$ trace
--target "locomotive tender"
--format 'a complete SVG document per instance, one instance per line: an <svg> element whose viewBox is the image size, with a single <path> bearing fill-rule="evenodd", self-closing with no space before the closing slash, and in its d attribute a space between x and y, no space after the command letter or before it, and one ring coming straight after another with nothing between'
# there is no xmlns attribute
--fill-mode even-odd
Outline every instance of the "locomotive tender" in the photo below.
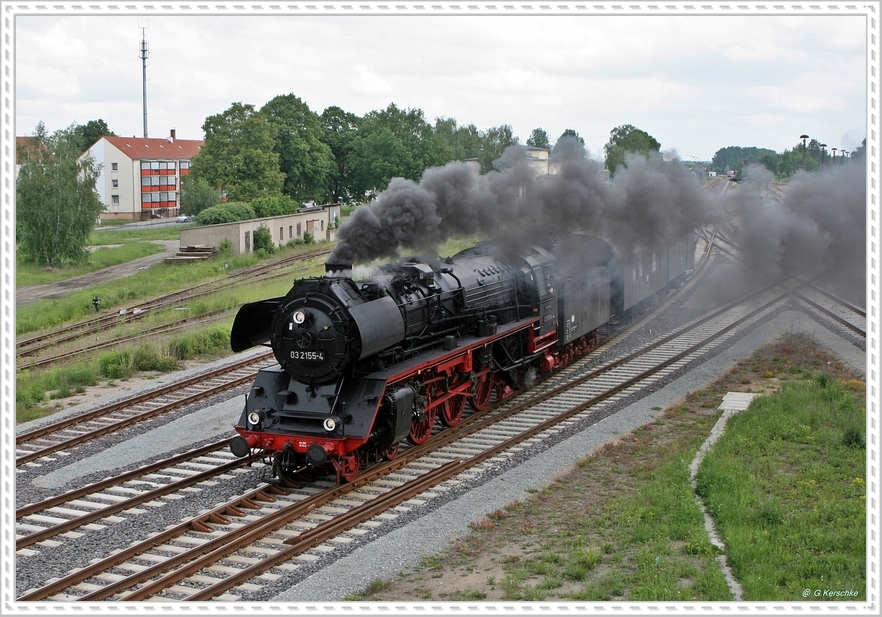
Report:
<svg viewBox="0 0 882 617"><path fill-rule="evenodd" d="M597 346L599 330L613 319L621 318L662 289L679 280L694 266L694 235L690 233L659 248L620 257L606 241L587 234L573 234L561 240L523 248L516 257L499 257L493 243L483 243L433 264L413 257L378 267L368 279L356 281L346 275L350 264L326 264L326 276L297 280L286 296L242 305L231 330L231 346L234 352L269 343L279 364L259 371L248 396L230 447L235 456L261 455L271 463L274 476L289 477L306 468L335 471L338 482L353 481L362 465L395 458L403 439L419 445L429 438L437 417L446 427L458 424L468 403L475 411L485 409L494 397L504 399L539 374L566 364Z"/></svg>

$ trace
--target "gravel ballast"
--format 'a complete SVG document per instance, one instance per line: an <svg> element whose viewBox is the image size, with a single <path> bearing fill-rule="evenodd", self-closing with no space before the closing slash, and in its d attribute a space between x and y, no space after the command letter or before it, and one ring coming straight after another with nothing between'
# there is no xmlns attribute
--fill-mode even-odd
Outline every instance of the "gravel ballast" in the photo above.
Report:
<svg viewBox="0 0 882 617"><path fill-rule="evenodd" d="M393 578L400 572L417 565L423 557L443 551L449 542L469 532L469 524L524 497L571 469L576 462L624 434L652 420L690 393L706 386L742 358L786 332L808 334L860 374L866 371L866 354L852 335L791 305L725 347L668 378L655 391L605 406L603 419L579 423L529 451L523 451L469 481L351 543L283 575L280 579L242 597L245 602L338 602L365 589L373 581ZM80 485L133 469L168 455L232 436L248 385L230 394L182 409L172 422L159 418L106 437L36 466L24 466L17 476L16 502L19 506ZM104 531L65 541L56 547L44 546L16 558L18 593L128 544L247 490L259 483L265 470L257 467L231 474L231 478L155 508L142 508L143 513L126 513L127 523L109 524ZM687 292L615 346L618 354L672 330L716 303L711 298L699 300ZM17 427L17 433L100 405L108 399L65 410L52 417ZM184 372L155 380L146 390L185 376ZM211 367L200 367L185 374L200 374ZM228 363L242 357L243 353L216 364Z"/></svg>

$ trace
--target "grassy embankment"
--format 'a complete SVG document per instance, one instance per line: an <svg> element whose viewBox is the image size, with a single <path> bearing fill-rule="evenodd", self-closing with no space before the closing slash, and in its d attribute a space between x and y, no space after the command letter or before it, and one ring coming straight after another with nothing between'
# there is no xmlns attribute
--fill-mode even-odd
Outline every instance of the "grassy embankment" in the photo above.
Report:
<svg viewBox="0 0 882 617"><path fill-rule="evenodd" d="M155 326L229 307L230 313L209 322L187 327L165 335L157 335L44 369L23 370L18 373L16 386L17 422L23 422L49 414L64 406L64 399L100 384L111 385L134 376L152 376L180 369L185 360L210 360L229 355L229 334L236 308L244 303L285 295L296 278L323 274L324 270L322 257L291 267L285 275L261 282L250 282L190 301L184 301L167 310L147 314L139 320L110 328L100 334L101 341L144 332ZM286 247L263 261L254 255L234 256L223 253L210 260L183 266L160 264L131 276L72 293L62 299L42 301L18 307L16 313L17 334L22 338L36 336L41 332L90 318L95 314L91 301L94 295L101 297L101 312L113 314L122 308L131 309L139 303L208 281L224 279L230 274L257 264L315 249L318 245ZM140 256L143 249L134 248L153 240L179 238L180 228L166 228L93 232L92 242L104 244L122 244L130 248L103 249L116 255L122 263L124 254ZM447 243L440 252L446 256L471 245L473 240ZM86 267L77 267L54 273L33 273L60 276L57 280L85 273ZM59 353L75 348L79 343L61 344L55 351ZM30 274L22 272L23 277L18 284L23 280L35 280Z"/></svg>
<svg viewBox="0 0 882 617"><path fill-rule="evenodd" d="M689 395L680 405L664 411L658 419L620 438L532 495L472 524L472 530L442 553L423 560L421 566L392 580L378 580L350 600L404 601L417 599L441 601L507 600L540 601L724 601L732 599L689 481L688 466L719 417L718 405L727 391L770 392L731 420L722 439L708 454L700 470L698 492L707 503L726 546L726 556L749 601L804 601L804 590L809 589L809 600L865 600L865 386L811 340L793 335L743 361L707 389ZM825 591L855 590L853 597L823 595Z"/></svg>
<svg viewBox="0 0 882 617"><path fill-rule="evenodd" d="M16 270L16 287L51 283L94 272L103 268L124 263L163 251L164 247L152 241L158 240L179 240L181 228L171 227L160 228L141 228L137 230L114 230L96 231L91 234L89 245L94 248L87 263L52 269L25 263L17 259Z"/></svg>

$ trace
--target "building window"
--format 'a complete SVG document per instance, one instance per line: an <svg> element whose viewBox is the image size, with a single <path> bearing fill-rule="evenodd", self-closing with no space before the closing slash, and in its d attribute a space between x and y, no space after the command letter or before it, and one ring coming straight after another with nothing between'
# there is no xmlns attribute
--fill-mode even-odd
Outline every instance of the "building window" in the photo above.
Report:
<svg viewBox="0 0 882 617"><path fill-rule="evenodd" d="M118 183L118 179L112 179L112 188L118 188L119 184Z"/></svg>
<svg viewBox="0 0 882 617"><path fill-rule="evenodd" d="M290 240L293 236L293 228L290 224L289 226L289 238Z"/></svg>
<svg viewBox="0 0 882 617"><path fill-rule="evenodd" d="M111 198L112 202L111 202L113 206L119 206L119 196L117 195L112 195Z"/></svg>
<svg viewBox="0 0 882 617"><path fill-rule="evenodd" d="M112 164L111 162L111 167L112 171L118 171L118 163L114 162Z"/></svg>
<svg viewBox="0 0 882 617"><path fill-rule="evenodd" d="M301 223L297 223L297 237L300 238L301 236Z"/></svg>

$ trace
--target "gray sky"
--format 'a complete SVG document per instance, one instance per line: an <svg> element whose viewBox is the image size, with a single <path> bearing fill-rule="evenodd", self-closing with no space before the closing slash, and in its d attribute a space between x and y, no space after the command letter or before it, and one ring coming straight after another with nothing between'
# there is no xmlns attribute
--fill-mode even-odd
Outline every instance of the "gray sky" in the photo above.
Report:
<svg viewBox="0 0 882 617"><path fill-rule="evenodd" d="M204 118L221 113L238 101L260 107L275 96L293 93L318 114L331 105L359 115L395 104L402 108L420 108L429 122L442 115L482 129L509 123L523 144L535 127L543 127L554 141L567 127L579 132L593 157L600 159L612 128L629 123L657 138L664 151L676 151L683 160L710 159L717 150L730 145L767 147L780 152L795 145L804 132L833 148L855 148L867 134L867 28L865 15L841 9L836 14L808 11L777 16L714 11L701 15L574 15L558 10L542 15L515 15L501 7L493 14L445 15L284 15L266 6L261 16L151 15L136 11L119 15L18 15L15 20L15 135L30 135L41 120L50 131L100 118L117 134L143 136L142 71L139 50L142 26L148 26L148 134L163 138L173 126L179 138L201 139Z"/></svg>

